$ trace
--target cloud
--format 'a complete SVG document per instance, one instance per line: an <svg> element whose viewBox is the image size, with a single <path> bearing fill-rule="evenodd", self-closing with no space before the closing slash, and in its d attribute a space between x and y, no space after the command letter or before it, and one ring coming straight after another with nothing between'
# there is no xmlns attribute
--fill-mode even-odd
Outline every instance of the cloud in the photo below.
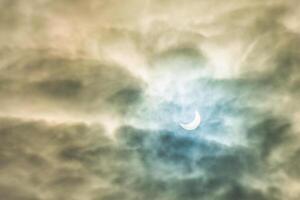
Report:
<svg viewBox="0 0 300 200"><path fill-rule="evenodd" d="M0 93L2 106L6 108L2 110L2 114L9 113L18 115L18 113L30 112L34 115L38 115L43 112L48 114L62 112L68 115L76 114L85 118L86 113L95 115L100 112L127 112L126 108L138 101L141 95L143 86L141 81L133 77L125 70L117 66L83 59L74 60L49 56L41 54L28 55L24 54L17 62L12 63L12 66L0 69L1 73L1 83ZM10 103L13 97L14 103Z"/></svg>
<svg viewBox="0 0 300 200"><path fill-rule="evenodd" d="M29 2L5 0L0 3L0 196L6 199L100 199L159 199L163 200L190 199L219 200L240 199L277 200L281 199L294 200L299 199L300 192L299 175L299 89L299 28L297 24L299 5L297 1L274 0L186 1L145 1L129 0L126 4L115 1L33 1ZM188 134L178 126L178 122L189 120L196 109L202 114L200 128Z"/></svg>

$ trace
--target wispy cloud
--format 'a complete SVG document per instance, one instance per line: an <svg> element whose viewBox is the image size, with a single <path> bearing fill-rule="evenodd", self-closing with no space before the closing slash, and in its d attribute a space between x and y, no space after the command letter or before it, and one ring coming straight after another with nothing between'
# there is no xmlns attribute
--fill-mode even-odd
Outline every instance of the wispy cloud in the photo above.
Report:
<svg viewBox="0 0 300 200"><path fill-rule="evenodd" d="M300 27L298 23L300 5L298 1L272 0L263 1L257 0L168 1L154 0L145 1L131 0L124 2L114 1L39 1L1 0L0 6L0 196L8 200L25 199L104 199L155 199L168 200L185 199L230 200L234 199L253 200L298 200L300 194L299 171L299 137L300 125L299 89ZM200 127L192 132L185 132L177 123L191 118L196 109L201 113L202 121Z"/></svg>

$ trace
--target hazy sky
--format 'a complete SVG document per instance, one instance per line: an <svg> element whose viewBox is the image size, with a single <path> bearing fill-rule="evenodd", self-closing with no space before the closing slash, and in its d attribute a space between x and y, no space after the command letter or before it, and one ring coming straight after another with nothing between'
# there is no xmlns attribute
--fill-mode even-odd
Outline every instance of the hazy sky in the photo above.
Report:
<svg viewBox="0 0 300 200"><path fill-rule="evenodd" d="M0 0L0 199L9 200L191 200L300 200L300 47L300 0L136 0ZM198 129L189 132L180 127L179 123L191 120L195 110L200 112L202 121Z"/></svg>

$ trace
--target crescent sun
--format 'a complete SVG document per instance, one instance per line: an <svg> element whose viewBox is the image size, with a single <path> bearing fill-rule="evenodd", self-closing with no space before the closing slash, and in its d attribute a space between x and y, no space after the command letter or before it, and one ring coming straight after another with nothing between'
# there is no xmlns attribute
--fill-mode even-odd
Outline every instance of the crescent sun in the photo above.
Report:
<svg viewBox="0 0 300 200"><path fill-rule="evenodd" d="M200 124L201 123L201 119L200 115L198 111L195 111L195 115L193 121L192 121L188 123L181 123L179 124L183 129L191 131L191 130L195 130Z"/></svg>

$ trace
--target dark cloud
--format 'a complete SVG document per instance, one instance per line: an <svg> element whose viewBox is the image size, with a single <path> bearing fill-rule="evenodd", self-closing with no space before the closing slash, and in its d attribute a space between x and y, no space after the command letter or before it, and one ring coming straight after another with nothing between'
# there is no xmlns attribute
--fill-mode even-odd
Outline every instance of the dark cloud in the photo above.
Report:
<svg viewBox="0 0 300 200"><path fill-rule="evenodd" d="M298 169L299 169L300 154L300 150L299 149L294 152L293 153L287 160L286 165L285 163L286 167L286 170L289 176L293 178L299 179L300 178L300 174Z"/></svg>
<svg viewBox="0 0 300 200"><path fill-rule="evenodd" d="M111 110L126 112L127 107L138 101L141 94L142 85L140 80L133 77L126 71L117 66L99 63L95 61L83 60L75 60L53 57L39 58L46 55L27 55L32 57L28 59L25 54L18 62L12 64L12 66L6 66L1 69L1 80L2 84L0 89L1 101L8 111L11 110L15 111L26 105L26 107L35 109L31 102L34 101L38 110L41 112L51 109L55 110L68 108L74 111L89 112L95 111L95 109L105 111L113 111ZM15 104L11 105L9 101L12 97L16 100ZM116 104L120 109L114 109Z"/></svg>
<svg viewBox="0 0 300 200"><path fill-rule="evenodd" d="M145 132L145 130L136 130L129 127L125 127L119 130L122 143L128 151L135 152L140 158L144 166L147 170L145 175L147 178L137 176L138 180L132 177L126 177L138 182L136 187L145 194L149 195L153 192L161 194L168 193L172 194L172 199L196 199L200 198L209 199L280 199L273 194L256 189L249 183L243 183L243 179L249 175L254 177L264 175L266 166L260 164L263 160L254 149L241 147L231 148L212 142L198 139L192 136L180 135L168 132L162 130L158 132ZM262 133L252 132L250 133L258 136ZM153 185L160 185L153 191ZM255 144L253 148L261 148ZM160 194L158 198L163 198Z"/></svg>
<svg viewBox="0 0 300 200"><path fill-rule="evenodd" d="M19 187L12 186L0 185L0 193L1 197L10 200L18 200L22 199L27 200L37 200L39 199L37 195L32 192L28 191L25 190Z"/></svg>
<svg viewBox="0 0 300 200"><path fill-rule="evenodd" d="M260 122L256 125L250 129L248 134L251 139L254 143L258 143L258 149L260 150L263 157L268 156L271 152L273 150L278 146L280 146L288 143L292 139L290 133L291 133L290 126L289 122L279 117L277 118L271 117L273 118L267 118L267 117L261 122Z"/></svg>

